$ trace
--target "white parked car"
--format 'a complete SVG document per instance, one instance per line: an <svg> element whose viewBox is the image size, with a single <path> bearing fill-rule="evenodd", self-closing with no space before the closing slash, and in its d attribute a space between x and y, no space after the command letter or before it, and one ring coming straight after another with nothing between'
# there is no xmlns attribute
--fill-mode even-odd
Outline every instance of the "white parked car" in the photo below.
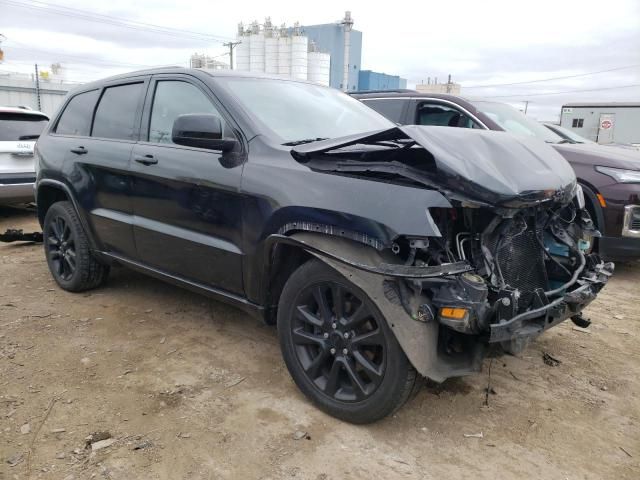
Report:
<svg viewBox="0 0 640 480"><path fill-rule="evenodd" d="M34 147L37 139L49 120L45 114L23 107L0 107L0 204L8 204L30 202L34 200L33 185L35 181L34 154Z"/></svg>

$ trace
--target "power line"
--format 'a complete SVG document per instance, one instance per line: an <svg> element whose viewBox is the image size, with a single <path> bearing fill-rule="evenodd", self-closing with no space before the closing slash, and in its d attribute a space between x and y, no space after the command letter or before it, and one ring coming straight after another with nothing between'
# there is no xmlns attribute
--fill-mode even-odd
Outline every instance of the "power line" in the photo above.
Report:
<svg viewBox="0 0 640 480"><path fill-rule="evenodd" d="M27 52L45 54L53 56L55 58L65 58L65 57L78 62L93 65L116 66L124 67L145 68L164 66L172 66L176 64L185 63L185 60L177 62L160 65L155 65L131 63L113 61L95 60L88 60L87 57L53 51L26 46L24 47L7 45L7 49L15 49ZM13 41L13 43L19 43L14 41Z"/></svg>
<svg viewBox="0 0 640 480"><path fill-rule="evenodd" d="M15 7L34 10L64 16L81 19L130 29L151 32L176 37L189 38L189 39L209 42L213 41L222 42L229 40L229 38L221 36L194 31L179 29L143 22L135 21L107 15L100 14L84 10L76 9L39 1L27 3L16 0L0 0L0 3L4 3Z"/></svg>
<svg viewBox="0 0 640 480"><path fill-rule="evenodd" d="M563 91L557 92L535 93L525 94L527 93L522 93L506 95L490 96L486 96L482 98L501 98L514 97L518 96L523 97L539 96L552 95L575 93L592 92L608 90L612 90L626 88L640 87L640 84L632 84L630 85L626 85L611 87L604 87L592 89L572 90Z"/></svg>
<svg viewBox="0 0 640 480"><path fill-rule="evenodd" d="M635 65L623 66L610 69L591 72L566 76L553 77L542 79L527 81L509 83L481 85L464 86L462 87L466 89L473 88L481 88L498 87L518 85L546 82L549 81L576 78L610 72L640 67L640 63Z"/></svg>

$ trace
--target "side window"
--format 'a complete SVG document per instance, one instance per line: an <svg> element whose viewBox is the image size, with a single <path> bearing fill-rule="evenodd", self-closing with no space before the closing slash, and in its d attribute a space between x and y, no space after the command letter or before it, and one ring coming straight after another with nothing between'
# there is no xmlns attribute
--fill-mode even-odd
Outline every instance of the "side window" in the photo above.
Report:
<svg viewBox="0 0 640 480"><path fill-rule="evenodd" d="M60 118L55 129L55 133L63 135L67 135L88 136L90 131L92 117L95 105L99 94L99 90L95 90L79 94L73 97L67 105Z"/></svg>
<svg viewBox="0 0 640 480"><path fill-rule="evenodd" d="M92 131L91 136L95 137L128 140L133 140L136 130L135 126L136 115L144 84L142 82L111 87L105 89L97 108Z"/></svg>
<svg viewBox="0 0 640 480"><path fill-rule="evenodd" d="M478 128L478 126L466 115L454 108L438 104L423 103L419 106L417 114L417 125L423 125L446 126L468 128Z"/></svg>
<svg viewBox="0 0 640 480"><path fill-rule="evenodd" d="M151 112L149 131L149 142L172 144L171 136L174 121L179 115L199 113L204 114L214 114L221 118L224 133L225 127L223 118L207 96L195 86L189 83L181 81L166 80L157 82Z"/></svg>
<svg viewBox="0 0 640 480"><path fill-rule="evenodd" d="M387 99L367 100L363 99L363 103L376 111L395 123L402 123L402 114L407 101L405 100L389 98Z"/></svg>

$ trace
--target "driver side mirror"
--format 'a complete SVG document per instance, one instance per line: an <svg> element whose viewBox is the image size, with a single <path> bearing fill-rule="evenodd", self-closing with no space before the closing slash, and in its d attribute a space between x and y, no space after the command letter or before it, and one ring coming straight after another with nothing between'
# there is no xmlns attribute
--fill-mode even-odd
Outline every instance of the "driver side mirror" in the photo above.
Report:
<svg viewBox="0 0 640 480"><path fill-rule="evenodd" d="M172 130L172 142L176 144L181 145L214 150L220 150L224 152L232 151L238 142L236 139L223 138L223 131L221 119L217 115L211 114L184 114L177 117L174 122Z"/></svg>

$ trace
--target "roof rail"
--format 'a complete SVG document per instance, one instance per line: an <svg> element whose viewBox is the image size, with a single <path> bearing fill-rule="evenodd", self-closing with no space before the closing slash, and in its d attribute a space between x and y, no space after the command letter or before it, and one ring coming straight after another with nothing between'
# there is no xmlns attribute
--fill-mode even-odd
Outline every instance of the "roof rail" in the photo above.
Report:
<svg viewBox="0 0 640 480"><path fill-rule="evenodd" d="M385 93L420 93L416 90L412 89L380 89L376 90L364 90L350 91L346 93L351 94L367 94L372 93L370 94Z"/></svg>

